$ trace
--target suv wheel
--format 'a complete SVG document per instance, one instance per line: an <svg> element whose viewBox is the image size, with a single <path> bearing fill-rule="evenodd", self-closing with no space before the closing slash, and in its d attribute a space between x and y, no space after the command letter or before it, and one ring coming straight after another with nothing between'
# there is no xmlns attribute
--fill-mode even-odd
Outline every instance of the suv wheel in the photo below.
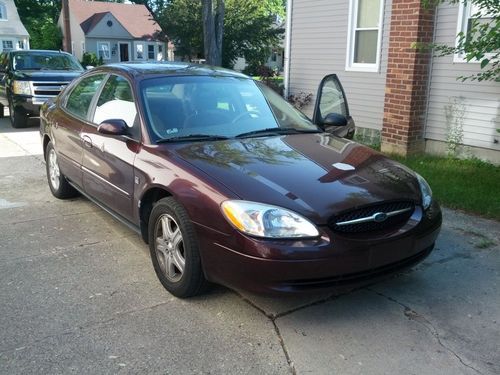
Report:
<svg viewBox="0 0 500 375"><path fill-rule="evenodd" d="M21 110L14 108L13 104L11 102L9 108L10 120L13 128L22 128L27 126L28 116Z"/></svg>
<svg viewBox="0 0 500 375"><path fill-rule="evenodd" d="M196 234L193 226L183 206L171 197L159 200L154 206L149 219L149 244L152 261L155 271L162 285L172 294L180 298L190 297L202 293L208 285L203 273Z"/></svg>

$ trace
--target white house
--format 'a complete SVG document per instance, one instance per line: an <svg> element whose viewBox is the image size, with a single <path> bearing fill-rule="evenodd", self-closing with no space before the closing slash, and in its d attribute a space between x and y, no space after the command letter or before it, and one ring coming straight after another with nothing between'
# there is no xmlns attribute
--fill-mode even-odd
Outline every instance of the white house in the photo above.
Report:
<svg viewBox="0 0 500 375"><path fill-rule="evenodd" d="M103 59L104 63L132 61L156 61L173 60L174 47L171 43L167 43L160 27L154 20L147 8L143 5L128 3L118 3L78 0L63 0L63 5L58 24L63 31L64 49L74 55L81 60L84 52L92 52Z"/></svg>
<svg viewBox="0 0 500 375"><path fill-rule="evenodd" d="M19 18L18 12L13 0L0 0L0 37L1 43L0 48L0 52L5 51L25 49L29 49L29 34Z"/></svg>

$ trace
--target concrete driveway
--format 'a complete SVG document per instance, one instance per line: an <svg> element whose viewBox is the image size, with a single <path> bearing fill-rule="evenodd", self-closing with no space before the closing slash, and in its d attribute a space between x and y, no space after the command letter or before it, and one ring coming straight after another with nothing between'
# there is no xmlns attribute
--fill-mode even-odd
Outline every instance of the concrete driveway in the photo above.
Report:
<svg viewBox="0 0 500 375"><path fill-rule="evenodd" d="M297 298L265 298L216 286L208 295L187 300L175 299L163 289L154 274L147 248L136 235L84 198L61 202L53 198L48 189L37 128L15 131L3 118L0 127L0 374L130 373L171 374L205 373L210 374L495 374L500 374L500 224L449 210L444 211L445 222L436 250L425 262L414 269L389 280L342 296L320 295Z"/></svg>

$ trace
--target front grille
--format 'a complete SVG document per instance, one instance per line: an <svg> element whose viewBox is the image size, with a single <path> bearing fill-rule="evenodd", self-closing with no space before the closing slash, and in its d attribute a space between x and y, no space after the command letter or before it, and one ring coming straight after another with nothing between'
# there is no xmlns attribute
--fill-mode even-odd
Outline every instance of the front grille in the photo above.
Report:
<svg viewBox="0 0 500 375"><path fill-rule="evenodd" d="M328 225L334 231L344 233L359 233L377 231L389 229L393 229L406 223L414 211L415 206L413 202L409 201L399 201L397 202L385 202L380 204L372 205L357 209L345 212L331 218ZM342 225L337 224L360 219L369 218L378 213L382 213L389 214L398 211L405 211L388 217L383 221L379 222L371 220L365 222Z"/></svg>
<svg viewBox="0 0 500 375"><path fill-rule="evenodd" d="M48 96L53 97L57 96L60 92L69 82L32 82L33 94L35 96Z"/></svg>

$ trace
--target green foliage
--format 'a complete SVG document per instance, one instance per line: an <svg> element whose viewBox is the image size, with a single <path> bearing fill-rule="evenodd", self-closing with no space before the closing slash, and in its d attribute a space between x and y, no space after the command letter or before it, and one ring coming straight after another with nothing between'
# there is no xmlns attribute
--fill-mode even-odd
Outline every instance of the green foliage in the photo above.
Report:
<svg viewBox="0 0 500 375"><path fill-rule="evenodd" d="M283 33L284 29L275 25L276 16L284 18L284 0L225 0L225 6L223 49L223 60L222 65L228 67L232 66L237 57L245 57L248 63L258 66L265 62L272 48L278 44ZM167 6L156 11L156 18L169 38L176 45L176 54L188 59L203 57L203 31L200 0L169 0Z"/></svg>
<svg viewBox="0 0 500 375"><path fill-rule="evenodd" d="M391 157L401 162L419 173L429 182L435 198L446 207L468 211L500 221L500 183L500 166L496 166L477 159L470 159L462 160L454 158L425 155L417 155L406 157L391 155Z"/></svg>
<svg viewBox="0 0 500 375"><path fill-rule="evenodd" d="M481 72L468 76L462 76L458 78L464 81L468 79L482 81L495 81L500 82L500 1L496 0L466 0L465 4L474 4L477 8L477 12L471 16L469 27L467 33L460 32L457 36L457 42L455 46L434 44L426 47L432 47L437 56L443 56L453 54L460 54L467 62L474 61L480 62ZM428 7L433 6L442 1L446 1L452 3L458 3L459 0L422 0L423 4Z"/></svg>
<svg viewBox="0 0 500 375"><path fill-rule="evenodd" d="M169 4L165 7L161 9L156 13L156 17L163 30L176 47L176 55L188 59L195 58L203 56L203 33L201 13L201 0L169 0Z"/></svg>
<svg viewBox="0 0 500 375"><path fill-rule="evenodd" d="M61 1L51 0L16 0L15 3L20 17L27 30L30 35L30 46L34 49L46 49L57 50L61 48L62 44L62 34L57 25L57 21L61 7Z"/></svg>
<svg viewBox="0 0 500 375"><path fill-rule="evenodd" d="M81 65L84 67L91 66L97 66L102 64L99 64L99 60L97 57L95 53L87 52L85 52L82 57Z"/></svg>

